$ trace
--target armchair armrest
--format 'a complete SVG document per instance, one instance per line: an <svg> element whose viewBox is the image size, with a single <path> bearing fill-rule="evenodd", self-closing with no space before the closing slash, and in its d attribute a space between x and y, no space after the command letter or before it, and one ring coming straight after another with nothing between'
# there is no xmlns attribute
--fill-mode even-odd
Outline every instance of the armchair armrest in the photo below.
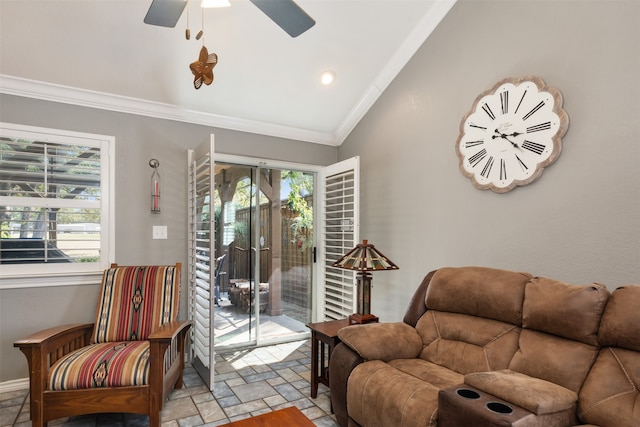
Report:
<svg viewBox="0 0 640 427"><path fill-rule="evenodd" d="M94 324L67 324L54 327L39 331L13 343L15 347L21 348L46 345L59 340L66 340L70 336L81 336L85 334L91 334Z"/></svg>
<svg viewBox="0 0 640 427"><path fill-rule="evenodd" d="M14 347L19 348L27 357L31 369L31 364L34 356L37 352L39 361L49 364L43 369L46 369L63 356L73 351L89 344L93 330L94 324L89 324L67 324L46 329L35 333L15 342Z"/></svg>
<svg viewBox="0 0 640 427"><path fill-rule="evenodd" d="M47 377L49 369L55 362L67 354L89 344L93 330L95 324L67 324L43 330L35 333L13 343L13 345L21 350L27 359L30 376L30 393L33 400L42 401L41 396L46 389Z"/></svg>
<svg viewBox="0 0 640 427"><path fill-rule="evenodd" d="M419 356L423 346L422 340L415 328L403 322L396 322L394 323L373 323L361 325L352 325L341 329L338 334L340 340L356 352L365 360L377 360L388 361L396 359L408 359L420 357Z"/></svg>
<svg viewBox="0 0 640 427"><path fill-rule="evenodd" d="M152 332L148 338L150 345L150 384L152 390L162 390L162 395L158 396L159 401L162 401L172 387L179 388L183 387L182 374L184 367L184 363L185 341L187 333L193 322L191 321L173 321L163 325Z"/></svg>
<svg viewBox="0 0 640 427"><path fill-rule="evenodd" d="M165 324L158 328L153 331L149 336L149 342L160 341L171 341L175 338L180 334L186 332L191 325L192 325L192 321L174 321Z"/></svg>

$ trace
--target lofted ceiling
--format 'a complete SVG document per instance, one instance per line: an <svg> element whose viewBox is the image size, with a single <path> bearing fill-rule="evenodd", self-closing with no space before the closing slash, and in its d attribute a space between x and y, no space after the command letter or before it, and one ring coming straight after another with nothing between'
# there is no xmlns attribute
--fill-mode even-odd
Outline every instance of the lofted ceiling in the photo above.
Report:
<svg viewBox="0 0 640 427"><path fill-rule="evenodd" d="M183 13L175 28L158 27L142 23L152 0L0 0L0 92L194 123L336 146L341 144L352 129L447 13L456 0L295 0L315 21L315 27L293 39L247 0L231 0L230 8L200 9L200 0L191 0L187 7L192 40L186 41L187 11ZM219 55L212 84L195 90L189 64L197 60L203 42L209 51ZM337 77L332 85L322 86L319 75L326 70L333 70ZM195 40L195 33L204 30L203 40Z"/></svg>

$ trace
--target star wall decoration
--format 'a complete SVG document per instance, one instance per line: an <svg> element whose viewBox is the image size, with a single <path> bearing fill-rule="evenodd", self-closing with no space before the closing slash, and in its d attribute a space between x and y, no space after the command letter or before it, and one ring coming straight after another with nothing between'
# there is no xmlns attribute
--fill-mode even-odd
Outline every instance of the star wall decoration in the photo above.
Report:
<svg viewBox="0 0 640 427"><path fill-rule="evenodd" d="M218 59L217 54L213 53L209 54L207 48L203 45L200 52L198 60L190 64L190 68L194 76L194 85L195 89L199 89L204 84L209 85L214 81L213 69L217 63Z"/></svg>

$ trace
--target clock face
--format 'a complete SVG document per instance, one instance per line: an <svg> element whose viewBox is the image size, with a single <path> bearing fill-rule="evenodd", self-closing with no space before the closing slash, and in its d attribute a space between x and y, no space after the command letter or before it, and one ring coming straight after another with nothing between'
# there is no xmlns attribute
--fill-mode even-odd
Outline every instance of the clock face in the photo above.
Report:
<svg viewBox="0 0 640 427"><path fill-rule="evenodd" d="M568 117L562 108L562 97L559 91L551 87L546 86L542 80L534 77L527 77L520 79L504 79L491 89L483 93L476 99L470 112L462 119L456 147L460 162L460 171L472 180L473 185L480 189L490 189L495 192L502 193L534 181L540 176L544 168L554 162L561 152L561 139L568 127Z"/></svg>

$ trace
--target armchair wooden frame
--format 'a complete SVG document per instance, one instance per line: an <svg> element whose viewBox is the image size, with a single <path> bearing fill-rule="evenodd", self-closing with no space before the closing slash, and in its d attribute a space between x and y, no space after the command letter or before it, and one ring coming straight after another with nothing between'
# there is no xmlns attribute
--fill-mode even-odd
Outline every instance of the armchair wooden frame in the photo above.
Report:
<svg viewBox="0 0 640 427"><path fill-rule="evenodd" d="M135 386L54 391L48 389L48 371L54 363L65 355L90 344L93 332L94 324L72 324L55 327L38 332L14 343L27 357L30 376L30 414L33 427L46 426L48 421L63 417L86 414L115 412L145 414L149 416L151 427L159 427L161 410L170 390L183 387L182 374L185 363L185 341L192 321L175 321L165 324L151 332L148 340L150 344L150 358L149 385ZM180 277L180 263L177 263L178 277Z"/></svg>

